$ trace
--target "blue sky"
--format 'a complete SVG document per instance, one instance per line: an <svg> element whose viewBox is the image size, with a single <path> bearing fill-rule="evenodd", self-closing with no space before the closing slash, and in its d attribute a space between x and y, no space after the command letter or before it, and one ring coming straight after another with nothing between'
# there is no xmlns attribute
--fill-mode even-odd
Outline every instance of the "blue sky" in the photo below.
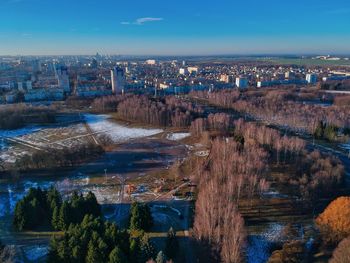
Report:
<svg viewBox="0 0 350 263"><path fill-rule="evenodd" d="M214 1L184 0L21 0L0 0L0 54L93 54L97 52L105 54L154 55L200 55L233 54L305 54L309 53L350 54L350 0L295 0L291 1L275 0L218 0Z"/></svg>

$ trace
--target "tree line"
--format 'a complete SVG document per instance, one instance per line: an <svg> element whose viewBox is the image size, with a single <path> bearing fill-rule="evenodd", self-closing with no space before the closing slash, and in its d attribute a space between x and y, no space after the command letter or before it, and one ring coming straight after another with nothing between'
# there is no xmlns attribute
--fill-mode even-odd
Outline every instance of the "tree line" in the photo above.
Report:
<svg viewBox="0 0 350 263"><path fill-rule="evenodd" d="M296 189L294 193L302 197L306 200L316 200L320 197L326 197L337 191L342 185L344 181L344 168L339 159L326 154L322 154L318 151L310 151L306 149L306 141L293 136L281 135L278 130L251 122L247 122L242 119L234 120L227 114L221 112L216 114L211 114L206 118L199 118L192 122L190 130L192 135L199 136L209 132L211 137L232 137L243 145L257 145L265 150L268 155L269 162L283 168L291 167L294 169L287 169L295 172L286 173L284 177L275 178L281 185L287 185L289 190Z"/></svg>
<svg viewBox="0 0 350 263"><path fill-rule="evenodd" d="M119 103L117 110L118 114L122 119L144 123L158 126L186 127L190 126L192 120L202 113L202 109L196 106L191 103L183 102L173 97L168 97L161 99L151 99L146 96L132 96Z"/></svg>
<svg viewBox="0 0 350 263"><path fill-rule="evenodd" d="M129 225L127 229L119 229L116 224L102 220L101 206L98 203L94 194L90 192L85 196L75 191L69 197L63 198L56 188L51 187L45 191L40 188L30 188L27 194L20 200L16 204L13 222L16 229L20 231L27 230L34 230L40 228L46 228L63 231L63 235L53 236L50 241L48 257L48 262L56 263L61 262L72 262L103 263L108 262L143 263L154 259L161 263L170 262L177 257L179 247L178 240L175 232L172 228L169 230L163 250L157 252L152 242L145 233L153 226L153 219L149 204L133 202L130 211ZM6 248L0 245L0 253ZM6 249L6 255L8 258L10 250ZM10 256L15 257L14 251Z"/></svg>
<svg viewBox="0 0 350 263"><path fill-rule="evenodd" d="M191 93L191 97L206 99L212 104L223 107L230 108L259 120L267 121L276 125L297 131L306 132L310 134L314 134L320 122L330 126L334 126L342 130L350 128L349 105L345 106L332 105L327 108L321 105L301 102L295 98L296 95L291 91L279 91L273 90L244 92L223 90L210 93L202 92L197 92Z"/></svg>
<svg viewBox="0 0 350 263"><path fill-rule="evenodd" d="M118 117L124 120L165 127L189 127L194 119L203 114L203 109L190 102L185 102L172 96L161 98L151 98L145 95L125 95L121 96L111 96L95 99L92 105L93 110L100 112L117 112Z"/></svg>
<svg viewBox="0 0 350 263"><path fill-rule="evenodd" d="M56 119L56 112L54 108L50 107L38 106L34 106L23 104L16 104L12 105L4 105L0 107L0 129L16 129L21 128L28 124L37 123L54 123Z"/></svg>
<svg viewBox="0 0 350 263"><path fill-rule="evenodd" d="M36 150L30 154L26 154L23 156L17 159L15 164L18 169L23 170L38 169L42 169L60 167L65 167L72 166L78 164L95 157L99 156L104 153L104 149L100 146L90 142L82 144L76 146L68 148L58 149L53 149L49 148L42 150Z"/></svg>
<svg viewBox="0 0 350 263"><path fill-rule="evenodd" d="M86 214L81 222L77 224L71 224L61 237L52 237L49 248L48 262L54 263L59 262L114 263L143 263L155 259L160 263L171 262L175 258L178 252L178 241L174 230L170 229L167 235L166 243L163 250L157 252L153 243L145 232L150 230L150 228L153 224L153 220L150 208L147 204L134 202L131 206L130 210L129 229L121 229L115 224L104 220L100 217Z"/></svg>
<svg viewBox="0 0 350 263"><path fill-rule="evenodd" d="M249 200L265 191L269 188L268 178L270 166L274 164L285 169L290 166L294 167L295 171L287 174L287 182L279 181L279 185L285 183L289 185L288 189L297 186L297 193L305 200L315 201L322 197L328 197L340 188L344 180L344 168L339 160L333 156L324 155L317 151L310 151L306 149L306 142L296 137L282 136L279 131L265 126L250 122L246 122L242 119L232 120L228 114L220 113L211 115L206 118L200 118L191 123L191 131L193 135L199 136L209 132L211 138L209 142L210 154L206 160L199 163L194 175L195 180L199 183L199 191L196 203L194 226L195 235L197 239L213 248L214 254L224 262L241 262L245 239L244 222L237 207L240 199L244 198Z"/></svg>
<svg viewBox="0 0 350 263"><path fill-rule="evenodd" d="M243 145L232 138L217 138L212 141L210 153L208 160L200 166L197 172L197 181L199 181L199 191L195 210L194 229L195 235L199 241L205 244L209 244L217 258L224 262L241 262L243 259L243 251L246 240L246 234L244 225L244 221L238 210L238 202L242 197L252 198L254 195L266 190L268 185L264 177L267 166L267 154L259 145L247 144Z"/></svg>
<svg viewBox="0 0 350 263"><path fill-rule="evenodd" d="M69 225L72 224L80 223L85 215L88 214L97 217L101 215L101 208L96 199L95 195L90 191L85 197L81 194L74 192L70 198L64 201L63 202L62 197L58 191L52 186L49 190L43 190L40 188L30 188L28 194L19 201L16 204L13 221L15 228L20 231L25 230L33 230L39 227L48 227L57 230L64 230L68 229Z"/></svg>

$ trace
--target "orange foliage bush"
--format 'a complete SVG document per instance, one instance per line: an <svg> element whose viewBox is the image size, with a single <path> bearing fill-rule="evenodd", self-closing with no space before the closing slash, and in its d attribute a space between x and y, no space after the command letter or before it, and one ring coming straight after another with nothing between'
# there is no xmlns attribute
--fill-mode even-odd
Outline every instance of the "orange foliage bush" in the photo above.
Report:
<svg viewBox="0 0 350 263"><path fill-rule="evenodd" d="M340 241L346 237L350 235L350 197L338 197L335 201L331 202L322 214L320 214L316 220L316 223L320 230L322 234L323 240L327 243L336 243Z"/></svg>

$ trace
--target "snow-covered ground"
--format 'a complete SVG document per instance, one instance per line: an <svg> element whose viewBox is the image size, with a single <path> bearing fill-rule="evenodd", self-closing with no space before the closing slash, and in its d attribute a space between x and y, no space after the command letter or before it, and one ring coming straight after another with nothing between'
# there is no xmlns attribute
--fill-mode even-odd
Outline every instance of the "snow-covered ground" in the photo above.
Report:
<svg viewBox="0 0 350 263"><path fill-rule="evenodd" d="M39 126L30 126L24 128L12 130L0 130L0 137L14 138L17 137L25 135L34 133L39 131L43 128Z"/></svg>
<svg viewBox="0 0 350 263"><path fill-rule="evenodd" d="M349 151L350 153L350 141L346 142L348 143L341 144L341 147L344 149Z"/></svg>
<svg viewBox="0 0 350 263"><path fill-rule="evenodd" d="M67 126L63 125L62 127L58 126L47 127L41 126L29 126L24 128L13 130L0 130L0 159L7 163L15 163L17 159L26 154L30 154L31 149L29 148L38 149L47 148L62 149L66 147L72 147L84 143L88 138L88 132L83 123L76 123ZM113 141L118 143L127 141L133 139L151 136L163 132L163 130L159 129L130 128L116 123L110 120L108 115L101 115L87 114L83 116L93 132L100 134L105 134L110 136ZM11 143L14 139L17 143L15 144Z"/></svg>
<svg viewBox="0 0 350 263"><path fill-rule="evenodd" d="M48 246L33 246L25 249L25 255L28 260L33 262L36 261L47 254L48 252Z"/></svg>
<svg viewBox="0 0 350 263"><path fill-rule="evenodd" d="M190 136L190 133L168 133L166 137L168 140L175 141L181 140Z"/></svg>
<svg viewBox="0 0 350 263"><path fill-rule="evenodd" d="M108 115L101 115L85 114L84 117L91 129L95 132L105 133L105 134L109 135L114 142L124 142L128 140L133 139L151 136L163 132L163 129L153 129L135 128L131 128L121 125L109 120L110 116Z"/></svg>

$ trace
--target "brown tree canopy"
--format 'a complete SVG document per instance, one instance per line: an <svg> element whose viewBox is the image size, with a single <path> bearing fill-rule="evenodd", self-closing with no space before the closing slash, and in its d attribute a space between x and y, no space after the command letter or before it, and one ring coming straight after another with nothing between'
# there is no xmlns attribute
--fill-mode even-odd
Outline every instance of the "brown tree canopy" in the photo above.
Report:
<svg viewBox="0 0 350 263"><path fill-rule="evenodd" d="M339 197L334 201L328 205L328 206L322 214L320 214L316 220L316 223L320 230L322 234L324 241L330 243L334 243L338 242L346 237L350 235L350 197Z"/></svg>
<svg viewBox="0 0 350 263"><path fill-rule="evenodd" d="M210 93L204 92L194 92L190 94L191 96L206 99L211 103L220 106L235 109L235 110L257 119L267 121L276 125L291 129L297 131L307 132L313 134L317 126L320 121L328 125L333 125L342 128L350 128L350 119L348 101L344 99L340 100L336 100L336 105L325 107L321 105L313 104L307 104L303 103L306 98L300 96L298 92L293 92L289 90L280 90L268 89L263 91L256 90L240 93L238 91L222 90Z"/></svg>
<svg viewBox="0 0 350 263"><path fill-rule="evenodd" d="M346 263L350 262L350 237L348 237L340 242L338 246L333 253L333 255L330 261L330 263Z"/></svg>

